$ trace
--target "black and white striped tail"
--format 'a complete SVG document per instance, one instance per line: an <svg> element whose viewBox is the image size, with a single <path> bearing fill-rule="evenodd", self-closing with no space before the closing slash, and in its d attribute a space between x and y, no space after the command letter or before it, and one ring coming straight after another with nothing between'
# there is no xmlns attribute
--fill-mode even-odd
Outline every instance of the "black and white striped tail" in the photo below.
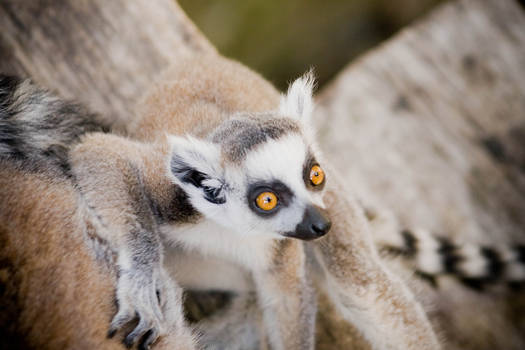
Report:
<svg viewBox="0 0 525 350"><path fill-rule="evenodd" d="M98 117L77 104L61 100L49 92L38 87L30 81L0 74L0 159L22 160L26 164L32 164L36 167L43 164L47 167L57 167L63 170L67 170L67 153L70 146L82 135L88 132L108 130L108 125Z"/></svg>
<svg viewBox="0 0 525 350"><path fill-rule="evenodd" d="M447 274L455 276L466 285L474 289L481 289L485 286L492 283L507 283L513 288L519 288L525 286L525 245L518 245L503 247L491 247L467 244L457 244L447 239L434 236L427 231L421 230L402 230L400 234L400 239L394 244L380 244L380 250L400 255L412 260L418 275L436 285L438 276Z"/></svg>

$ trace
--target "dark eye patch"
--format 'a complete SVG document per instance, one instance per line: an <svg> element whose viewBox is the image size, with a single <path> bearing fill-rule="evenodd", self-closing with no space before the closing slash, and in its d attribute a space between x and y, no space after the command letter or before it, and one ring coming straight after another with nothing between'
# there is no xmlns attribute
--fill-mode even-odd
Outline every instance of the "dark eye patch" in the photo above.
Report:
<svg viewBox="0 0 525 350"><path fill-rule="evenodd" d="M321 184L317 185L315 185L311 182L310 177L310 172L313 166L315 165L319 165L319 164L313 155L309 152L306 158L303 168L303 180L307 188L308 189L312 191L320 191L324 188L326 181L326 177L324 180Z"/></svg>
<svg viewBox="0 0 525 350"><path fill-rule="evenodd" d="M275 180L270 182L260 181L252 183L248 188L247 196L248 204L251 210L261 217L269 217L275 215L279 210L283 206L289 206L293 198L293 194L291 190L285 184L278 180ZM277 198L278 202L276 207L269 211L265 211L258 207L256 203L256 199L258 195L263 192L271 192L275 194Z"/></svg>

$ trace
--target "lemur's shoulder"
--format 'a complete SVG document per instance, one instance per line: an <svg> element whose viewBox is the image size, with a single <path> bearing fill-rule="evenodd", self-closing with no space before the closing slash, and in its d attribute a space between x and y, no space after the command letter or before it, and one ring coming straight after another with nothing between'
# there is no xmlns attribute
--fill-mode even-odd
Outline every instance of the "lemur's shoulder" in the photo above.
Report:
<svg viewBox="0 0 525 350"><path fill-rule="evenodd" d="M145 203L150 207L158 224L196 223L202 216L188 203L187 194L168 177L169 172L170 144L167 138L163 135L153 142L146 142L134 140L113 134L91 133L82 137L80 142L73 147L69 155L69 161L79 181L82 176L82 183L96 189L99 183L111 184L104 193L99 194L115 205L115 201L121 197L122 186L127 186L127 191L134 202ZM126 205L134 206L133 202Z"/></svg>

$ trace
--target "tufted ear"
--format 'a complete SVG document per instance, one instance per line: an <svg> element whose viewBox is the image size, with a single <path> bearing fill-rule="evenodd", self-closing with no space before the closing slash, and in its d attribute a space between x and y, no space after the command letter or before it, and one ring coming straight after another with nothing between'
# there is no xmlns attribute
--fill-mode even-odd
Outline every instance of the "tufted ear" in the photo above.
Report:
<svg viewBox="0 0 525 350"><path fill-rule="evenodd" d="M169 169L178 184L191 196L200 196L209 202L216 204L220 204L225 203L224 183L220 163L220 149L218 145L210 142L197 139L189 136L185 137L171 136L170 138L171 152Z"/></svg>
<svg viewBox="0 0 525 350"><path fill-rule="evenodd" d="M295 118L301 120L306 120L311 116L313 109L313 100L312 96L315 83L314 71L310 70L301 77L297 79L290 85L286 94L282 96L278 112L284 116Z"/></svg>

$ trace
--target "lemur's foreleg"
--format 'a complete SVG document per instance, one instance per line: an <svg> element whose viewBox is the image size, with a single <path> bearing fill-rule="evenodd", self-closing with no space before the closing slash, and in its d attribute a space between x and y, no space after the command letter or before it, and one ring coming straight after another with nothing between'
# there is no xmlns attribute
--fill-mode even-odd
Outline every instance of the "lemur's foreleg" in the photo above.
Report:
<svg viewBox="0 0 525 350"><path fill-rule="evenodd" d="M306 261L303 242L292 239L278 241L273 263L267 270L253 273L256 286L258 300L263 312L264 323L268 339L272 349L313 349L314 344L316 305L316 297L305 268Z"/></svg>
<svg viewBox="0 0 525 350"><path fill-rule="evenodd" d="M163 252L152 205L153 200L144 183L145 153L139 144L114 135L93 134L84 138L83 142L72 150L70 156L73 174L84 199L98 217L104 230L100 233L114 248L118 253L118 283L116 291L118 310L111 323L109 334L111 336L138 317L138 326L124 338L124 343L129 346L140 343L146 348L160 336L169 331L174 331L181 334L182 338L191 337L190 331L184 331L180 288L171 279L162 266ZM192 346L181 346L176 349L188 349ZM192 343L181 338L181 344Z"/></svg>
<svg viewBox="0 0 525 350"><path fill-rule="evenodd" d="M337 181L335 174L331 171L332 176L329 183L325 197L325 202L333 224L331 232L327 235L314 243L317 257L322 267L325 276L324 287L342 316L356 326L370 342L374 349L435 349L439 348L436 336L422 308L401 280L389 272L381 262L373 246L366 220L360 207L344 194L342 183Z"/></svg>

